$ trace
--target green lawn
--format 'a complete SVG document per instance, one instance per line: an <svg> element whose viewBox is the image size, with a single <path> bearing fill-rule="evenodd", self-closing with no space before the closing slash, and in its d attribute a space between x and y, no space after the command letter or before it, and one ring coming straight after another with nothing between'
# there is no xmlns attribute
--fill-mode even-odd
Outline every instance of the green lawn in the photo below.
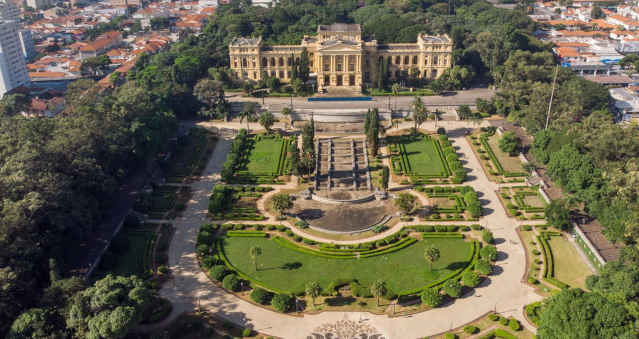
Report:
<svg viewBox="0 0 639 339"><path fill-rule="evenodd" d="M572 287L577 287L585 289L585 281L588 276L594 274L592 272L572 244L563 237L558 236L554 236L548 241L552 250L554 261L554 266L555 278L560 281L570 285Z"/></svg>
<svg viewBox="0 0 639 339"><path fill-rule="evenodd" d="M445 176L447 175L444 167L443 160L440 156L435 146L436 140L427 137L423 137L413 141L404 143L406 152L410 166L412 172L418 175L438 175Z"/></svg>
<svg viewBox="0 0 639 339"><path fill-rule="evenodd" d="M387 287L395 293L409 289L421 287L445 275L455 269L465 266L472 245L460 239L429 239L418 242L406 248L390 254L361 259L336 259L322 258L281 247L271 240L263 238L225 238L225 253L231 264L239 270L270 287L291 292L303 291L306 283L310 281L317 281L325 290L331 281L338 279L357 279L361 285L368 286L377 279L386 280ZM424 250L428 244L434 244L440 249L441 259L433 265L433 272L429 272L428 265L424 258ZM261 246L263 254L258 258L259 268L257 273L248 253L252 246ZM281 267L286 264L301 263L299 268L288 270Z"/></svg>
<svg viewBox="0 0 639 339"><path fill-rule="evenodd" d="M525 172L522 162L518 156L512 156L502 151L499 146L499 140L501 137L496 134L488 138L488 143L491 149L497 158L503 168L507 172Z"/></svg>
<svg viewBox="0 0 639 339"><path fill-rule="evenodd" d="M282 139L270 138L262 138L261 140L255 141L254 146L249 155L249 161L247 165L247 169L249 173L258 175L259 174L275 174L278 170L278 163L280 155L280 150L282 146Z"/></svg>

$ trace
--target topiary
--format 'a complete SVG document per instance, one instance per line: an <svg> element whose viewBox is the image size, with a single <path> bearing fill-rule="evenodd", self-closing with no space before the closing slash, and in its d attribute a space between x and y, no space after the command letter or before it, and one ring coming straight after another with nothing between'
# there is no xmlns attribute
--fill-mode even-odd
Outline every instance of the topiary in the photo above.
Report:
<svg viewBox="0 0 639 339"><path fill-rule="evenodd" d="M222 281L222 285L225 289L230 290L236 292L240 289L240 279L234 274L230 274L226 276L225 276L223 280Z"/></svg>
<svg viewBox="0 0 639 339"><path fill-rule="evenodd" d="M508 326L514 331L520 331L521 329L521 325L517 319L511 318L510 318L508 322Z"/></svg>
<svg viewBox="0 0 639 339"><path fill-rule="evenodd" d="M497 258L497 250L495 246L491 246L489 245L481 248L480 253L481 258L484 259L491 261L495 261Z"/></svg>
<svg viewBox="0 0 639 339"><path fill-rule="evenodd" d="M283 313L287 312L291 309L293 301L293 299L291 296L284 294L276 294L272 299L271 304L275 309L276 310Z"/></svg>
<svg viewBox="0 0 639 339"><path fill-rule="evenodd" d="M221 265L215 265L210 269L209 274L212 279L219 282L223 280L225 276L229 274L230 273L228 269L225 266Z"/></svg>
<svg viewBox="0 0 639 339"><path fill-rule="evenodd" d="M507 318L502 317L502 318L499 319L499 323L502 325L506 326L508 323L509 322Z"/></svg>
<svg viewBox="0 0 639 339"><path fill-rule="evenodd" d="M242 337L251 337L253 331L249 328L245 328L242 332Z"/></svg>
<svg viewBox="0 0 639 339"><path fill-rule="evenodd" d="M498 315L494 314L489 314L488 317L491 321L498 321L500 317Z"/></svg>
<svg viewBox="0 0 639 339"><path fill-rule="evenodd" d="M487 243L490 244L491 244L494 242L494 238L493 233L487 230L483 230L482 233L482 240Z"/></svg>
<svg viewBox="0 0 639 339"><path fill-rule="evenodd" d="M265 305L269 304L272 294L269 292L261 288L257 287L255 288L254 288L250 295L250 298L255 302L260 304Z"/></svg>
<svg viewBox="0 0 639 339"><path fill-rule="evenodd" d="M455 279L450 279L444 283L443 289L447 295L448 295L453 298L457 298L461 296L462 288L461 284Z"/></svg>
<svg viewBox="0 0 639 339"><path fill-rule="evenodd" d="M423 303L429 306L430 307L436 307L440 306L443 301L443 297L437 288L428 288L423 291L420 297Z"/></svg>
<svg viewBox="0 0 639 339"><path fill-rule="evenodd" d="M459 337L455 334L451 333L446 333L445 335L445 339L456 339Z"/></svg>
<svg viewBox="0 0 639 339"><path fill-rule="evenodd" d="M464 286L472 288L476 287L479 283L480 282L480 278L478 274L476 272L472 271L466 271L462 276L462 281L464 285Z"/></svg>
<svg viewBox="0 0 639 339"><path fill-rule="evenodd" d="M465 326L463 330L464 330L465 333L470 334L474 334L478 332L479 331L478 327L471 325L467 325L469 326Z"/></svg>
<svg viewBox="0 0 639 339"><path fill-rule="evenodd" d="M483 259L479 259L475 265L475 269L481 274L486 275L488 275L492 273L492 266L490 262L486 260Z"/></svg>

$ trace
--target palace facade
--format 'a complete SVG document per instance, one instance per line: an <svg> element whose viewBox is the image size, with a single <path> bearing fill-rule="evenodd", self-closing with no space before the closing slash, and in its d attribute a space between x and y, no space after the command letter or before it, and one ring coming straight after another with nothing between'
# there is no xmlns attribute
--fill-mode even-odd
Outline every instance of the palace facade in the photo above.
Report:
<svg viewBox="0 0 639 339"><path fill-rule="evenodd" d="M363 85L371 86L377 82L380 62L387 62L389 78L395 81L410 76L436 80L446 69L451 67L452 49L452 40L447 36L434 36L419 34L416 43L400 43L378 44L376 40L364 41L361 36L361 27L357 24L333 24L331 25L319 25L315 36L304 36L300 45L277 45L269 46L262 44L261 38L250 38L240 37L233 39L229 46L230 65L240 79L259 81L263 75L279 78L281 82L288 83L291 79L291 66L294 58L298 59L305 48L308 54L311 77L316 78L318 90L337 88L345 88L360 91Z"/></svg>

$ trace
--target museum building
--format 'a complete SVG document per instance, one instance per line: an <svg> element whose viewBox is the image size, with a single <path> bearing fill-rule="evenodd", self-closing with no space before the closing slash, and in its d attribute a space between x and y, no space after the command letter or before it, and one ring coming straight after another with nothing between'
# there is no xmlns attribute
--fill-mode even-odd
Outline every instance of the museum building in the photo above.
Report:
<svg viewBox="0 0 639 339"><path fill-rule="evenodd" d="M361 27L357 24L319 25L315 36L304 36L300 45L266 45L262 43L261 37L255 38L238 37L233 39L229 46L230 66L240 79L259 81L263 75L279 78L284 84L291 80L291 67L294 58L299 59L305 48L308 54L311 77L316 79L318 90L345 89L360 91L363 85L375 87L380 67L379 62L387 61L389 78L395 81L410 76L436 80L446 69L451 67L452 49L452 40L447 36L434 36L418 33L417 43L398 43L378 44L376 40L366 41L362 39Z"/></svg>

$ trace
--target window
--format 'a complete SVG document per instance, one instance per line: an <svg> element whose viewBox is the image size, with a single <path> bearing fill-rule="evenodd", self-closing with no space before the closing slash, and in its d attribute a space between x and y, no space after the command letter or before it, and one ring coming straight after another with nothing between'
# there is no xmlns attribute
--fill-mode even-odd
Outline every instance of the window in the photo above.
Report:
<svg viewBox="0 0 639 339"><path fill-rule="evenodd" d="M279 59L279 65L280 67L284 66L284 60L281 56Z"/></svg>
<svg viewBox="0 0 639 339"><path fill-rule="evenodd" d="M438 73L437 69L433 69L431 74L432 78L436 78L437 77L437 73Z"/></svg>
<svg viewBox="0 0 639 339"><path fill-rule="evenodd" d="M437 65L438 63L438 56L433 56L433 65Z"/></svg>
<svg viewBox="0 0 639 339"><path fill-rule="evenodd" d="M247 67L247 60L246 58L242 58L242 65L243 67Z"/></svg>
<svg viewBox="0 0 639 339"><path fill-rule="evenodd" d="M270 66L274 67L275 65L275 59L276 58L272 57L270 59Z"/></svg>
<svg viewBox="0 0 639 339"><path fill-rule="evenodd" d="M401 58L400 56L396 56L395 59L395 64L398 65L400 64Z"/></svg>
<svg viewBox="0 0 639 339"><path fill-rule="evenodd" d="M355 86L355 76L353 75L349 75L349 86Z"/></svg>
<svg viewBox="0 0 639 339"><path fill-rule="evenodd" d="M412 61L412 63L416 65L418 62L418 58L415 54L415 56L413 56Z"/></svg>
<svg viewBox="0 0 639 339"><path fill-rule="evenodd" d="M330 64L326 63L324 65L324 71L326 72L330 71Z"/></svg>
<svg viewBox="0 0 639 339"><path fill-rule="evenodd" d="M324 78L324 85L330 85L330 77L327 75L325 75Z"/></svg>
<svg viewBox="0 0 639 339"><path fill-rule="evenodd" d="M291 66L292 64L292 59L293 58L289 57L287 59L287 66Z"/></svg>
<svg viewBox="0 0 639 339"><path fill-rule="evenodd" d="M237 68L238 66L238 62L237 58L234 58L234 68Z"/></svg>
<svg viewBox="0 0 639 339"><path fill-rule="evenodd" d="M273 70L270 71L270 76L273 77L275 77L276 72Z"/></svg>
<svg viewBox="0 0 639 339"><path fill-rule="evenodd" d="M355 64L353 63L349 63L348 67L348 71L350 72L354 72L355 70Z"/></svg>
<svg viewBox="0 0 639 339"><path fill-rule="evenodd" d="M337 84L335 85L340 86L344 85L343 84L343 79L342 75L337 75Z"/></svg>
<svg viewBox="0 0 639 339"><path fill-rule="evenodd" d="M256 60L254 56L252 59L252 67L255 68L256 66Z"/></svg>
<svg viewBox="0 0 639 339"><path fill-rule="evenodd" d="M257 81L257 72L253 72L253 79L256 79Z"/></svg>
<svg viewBox="0 0 639 339"><path fill-rule="evenodd" d="M404 56L404 64L409 64L409 56Z"/></svg>
<svg viewBox="0 0 639 339"><path fill-rule="evenodd" d="M343 71L342 70L342 65L341 63L337 63L336 66L336 70L339 72Z"/></svg>
<svg viewBox="0 0 639 339"><path fill-rule="evenodd" d="M263 57L262 60L261 65L262 67L266 67L268 66L267 62L267 58Z"/></svg>
<svg viewBox="0 0 639 339"><path fill-rule="evenodd" d="M279 77L280 79L284 78L284 71L280 70L279 73Z"/></svg>

